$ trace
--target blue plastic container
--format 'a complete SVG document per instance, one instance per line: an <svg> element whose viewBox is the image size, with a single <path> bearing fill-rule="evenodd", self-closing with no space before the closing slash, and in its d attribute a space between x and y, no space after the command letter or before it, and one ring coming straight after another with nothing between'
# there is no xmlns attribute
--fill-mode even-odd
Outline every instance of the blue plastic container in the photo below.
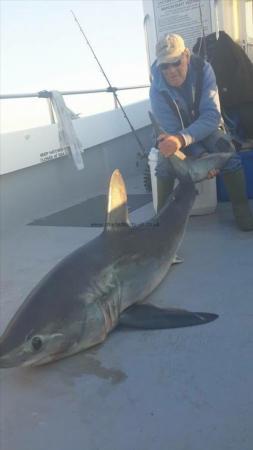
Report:
<svg viewBox="0 0 253 450"><path fill-rule="evenodd" d="M248 151L244 151L240 152L240 154L246 178L246 179L248 198L253 198L253 150L246 150ZM218 201L227 201L229 200L223 181L221 176L217 176L216 178L217 186L217 197Z"/></svg>

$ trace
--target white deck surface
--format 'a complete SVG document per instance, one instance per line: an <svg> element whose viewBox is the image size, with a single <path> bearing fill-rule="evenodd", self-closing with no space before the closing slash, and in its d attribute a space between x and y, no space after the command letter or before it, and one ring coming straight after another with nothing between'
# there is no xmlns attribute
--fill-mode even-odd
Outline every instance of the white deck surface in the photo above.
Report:
<svg viewBox="0 0 253 450"><path fill-rule="evenodd" d="M218 313L220 318L206 325L173 330L145 331L116 331L98 348L43 367L26 369L1 369L1 427L0 450L253 450L253 396L252 391L253 369L253 233L242 233L235 228L229 205L219 204L216 214L191 218L179 255L185 259L184 263L173 267L167 277L150 299L154 304L186 308L191 310ZM2 305L1 312L1 332L28 292L57 261L101 231L93 228L76 228L27 226L20 228L5 237L1 250ZM150 204L132 214L133 222L141 221L153 214Z"/></svg>

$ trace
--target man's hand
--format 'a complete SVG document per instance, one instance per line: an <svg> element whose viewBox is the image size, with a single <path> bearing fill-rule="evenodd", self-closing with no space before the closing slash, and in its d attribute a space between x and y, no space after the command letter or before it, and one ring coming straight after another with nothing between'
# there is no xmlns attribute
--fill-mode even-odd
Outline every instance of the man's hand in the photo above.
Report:
<svg viewBox="0 0 253 450"><path fill-rule="evenodd" d="M158 147L161 153L164 157L169 157L179 150L183 147L184 140L182 136L171 135L165 134L160 134L157 140L158 143Z"/></svg>
<svg viewBox="0 0 253 450"><path fill-rule="evenodd" d="M220 171L215 169L211 170L208 172L208 177L206 178L211 179L212 179L212 178L217 176L218 175Z"/></svg>

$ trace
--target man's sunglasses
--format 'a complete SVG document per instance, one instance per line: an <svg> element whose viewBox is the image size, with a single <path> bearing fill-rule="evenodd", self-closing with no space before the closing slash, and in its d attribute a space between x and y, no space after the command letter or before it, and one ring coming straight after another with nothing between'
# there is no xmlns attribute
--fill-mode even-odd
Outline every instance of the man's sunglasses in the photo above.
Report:
<svg viewBox="0 0 253 450"><path fill-rule="evenodd" d="M159 65L159 68L163 71L168 70L166 69L178 67L181 65L182 61L182 59L179 59L179 60L173 63L164 63Z"/></svg>

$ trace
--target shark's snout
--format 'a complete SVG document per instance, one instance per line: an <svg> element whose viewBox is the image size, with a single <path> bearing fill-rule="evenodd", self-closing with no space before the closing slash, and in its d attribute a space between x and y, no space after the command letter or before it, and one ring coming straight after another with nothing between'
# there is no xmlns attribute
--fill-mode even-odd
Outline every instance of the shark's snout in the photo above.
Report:
<svg viewBox="0 0 253 450"><path fill-rule="evenodd" d="M10 344L10 340L11 334L3 337L0 343L0 368L10 368L18 366L23 366L23 367L39 365L51 360L58 359L60 354L65 351L64 342L64 337L62 333L52 333L54 334L45 335L35 334L30 338L24 337L24 339L20 340L19 344L15 346Z"/></svg>

